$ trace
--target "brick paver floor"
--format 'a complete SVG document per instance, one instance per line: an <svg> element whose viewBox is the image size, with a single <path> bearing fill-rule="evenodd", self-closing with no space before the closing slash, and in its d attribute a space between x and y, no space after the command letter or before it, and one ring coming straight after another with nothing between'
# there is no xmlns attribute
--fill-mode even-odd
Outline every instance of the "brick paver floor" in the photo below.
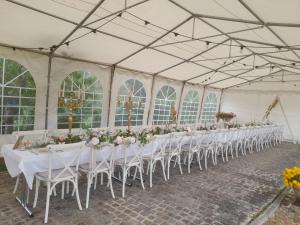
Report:
<svg viewBox="0 0 300 225"><path fill-rule="evenodd" d="M130 225L141 224L161 224L180 225L189 224L218 225L225 224L232 225L246 223L277 196L282 186L281 175L283 168L299 165L300 159L300 145L284 143L268 150L233 159L226 163L220 163L214 167L210 164L208 170L200 171L196 164L191 168L191 173L187 175L187 168L183 167L184 174L180 175L177 168L171 169L170 179L167 183L163 182L159 167L154 175L153 188L149 188L149 178L145 175L145 182L146 190L142 190L139 181L135 181L133 187L126 187L126 198L121 198L121 186L118 182L113 183L116 199L112 200L109 188L98 185L96 191L92 191L89 209L78 210L75 198L67 195L64 201L59 196L51 198L49 218L49 224L65 224L80 225L101 224L105 225L114 224ZM41 189L37 207L34 211L35 217L29 218L17 204L12 193L15 180L9 177L8 173L0 173L0 224L42 224L44 216L45 200L45 188ZM86 180L83 176L80 180L80 194L83 206L85 202Z"/></svg>
<svg viewBox="0 0 300 225"><path fill-rule="evenodd" d="M291 190L290 193L287 195L285 197L282 201L279 208L278 208L274 214L264 225L300 225L300 199L296 200L295 196Z"/></svg>

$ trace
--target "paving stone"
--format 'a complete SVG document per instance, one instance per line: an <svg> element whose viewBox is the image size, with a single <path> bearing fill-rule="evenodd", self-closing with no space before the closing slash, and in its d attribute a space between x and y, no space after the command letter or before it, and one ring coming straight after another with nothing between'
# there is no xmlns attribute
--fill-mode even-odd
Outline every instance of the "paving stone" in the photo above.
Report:
<svg viewBox="0 0 300 225"><path fill-rule="evenodd" d="M225 164L218 158L218 165L213 167L210 161L208 170L200 170L196 163L192 165L191 173L187 175L187 167L183 166L183 175L179 175L178 168L170 170L170 179L167 183L162 179L160 166L157 167L153 179L153 188L149 189L149 177L144 175L146 190L142 190L138 180L134 181L134 185L126 188L126 197L121 199L122 187L118 182L113 183L116 199L112 199L109 188L105 185L98 184L96 190L92 189L89 209L79 210L75 198L67 194L64 200L60 199L60 186L57 190L59 196L51 197L49 219L49 224L65 225L69 224L86 225L114 225L118 224L129 225L156 224L173 225L200 224L231 225L240 224L255 216L261 209L273 200L282 188L282 180L281 175L284 168L299 165L300 157L300 145L285 143L264 151L233 159ZM46 188L41 188L37 208L33 210L35 216L30 219L16 202L12 193L15 180L6 173L0 173L0 224L27 224L43 224ZM299 224L300 208L281 206L278 212L279 217L282 217L282 222L289 218L290 224ZM86 186L86 177L80 177L79 189L82 205L85 206ZM273 220L268 221L267 225L280 224L284 223L274 223L277 219L276 214ZM30 197L32 203L33 192Z"/></svg>

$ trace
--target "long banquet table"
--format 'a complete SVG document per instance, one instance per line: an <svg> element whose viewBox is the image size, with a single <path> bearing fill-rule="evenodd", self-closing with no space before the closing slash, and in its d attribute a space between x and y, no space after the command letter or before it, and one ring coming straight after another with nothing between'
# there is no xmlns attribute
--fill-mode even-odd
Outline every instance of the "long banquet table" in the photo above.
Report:
<svg viewBox="0 0 300 225"><path fill-rule="evenodd" d="M15 177L21 174L25 176L27 184L31 190L32 189L34 177L35 174L39 172L44 172L48 170L48 156L47 152L41 152L29 150L21 150L13 149L13 144L4 144L2 147L2 153L4 157L5 163L10 176ZM85 146L81 154L80 159L80 164L84 164L90 162L90 147ZM142 155L150 155L155 148L151 143L144 145ZM123 157L122 150L122 146L116 146L114 150L114 159L119 159ZM185 135L182 140L182 144L188 144L191 139L189 135ZM221 130L210 131L212 132L222 132L235 131L236 135L241 129L232 129L227 131ZM112 150L108 147L104 147L100 150L102 154L106 154L104 153ZM64 158L70 156L71 152L62 152ZM59 169L62 165L61 166L58 162L53 169ZM207 133L208 132L198 131L198 135ZM256 129L263 129L267 127L265 126L258 128L257 126ZM132 144L137 148L139 148L139 144ZM162 137L160 141L166 141ZM244 128L247 129L253 129L251 128ZM162 135L157 135L158 137Z"/></svg>

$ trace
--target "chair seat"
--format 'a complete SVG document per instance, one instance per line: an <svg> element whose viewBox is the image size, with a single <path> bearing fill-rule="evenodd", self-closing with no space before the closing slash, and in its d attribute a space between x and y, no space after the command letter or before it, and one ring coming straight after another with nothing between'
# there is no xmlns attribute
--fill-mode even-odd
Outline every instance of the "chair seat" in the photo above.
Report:
<svg viewBox="0 0 300 225"><path fill-rule="evenodd" d="M40 172L36 174L36 177L41 180L47 181L48 179L48 171L44 172ZM67 170L63 172L64 173L59 176L59 179L65 179L70 177L70 178L74 177L72 173L69 171ZM52 170L51 177L51 179L53 179L64 169L55 169L57 170ZM70 167L72 171L76 174L76 170L75 167Z"/></svg>
<svg viewBox="0 0 300 225"><path fill-rule="evenodd" d="M127 162L125 163L124 159L121 159L115 160L115 165L118 165L122 166L131 164L129 165L131 166L140 164L140 162L135 156L131 156L133 157L127 157ZM131 162L131 160L134 158L136 158L135 160Z"/></svg>
<svg viewBox="0 0 300 225"><path fill-rule="evenodd" d="M83 164L79 166L79 170L84 173L88 173L88 172L93 170L90 168L90 164L88 163L84 164ZM99 167L95 166L97 167L97 171L94 171L98 173L99 173L107 171L109 171L110 167L109 169L105 164L100 165Z"/></svg>

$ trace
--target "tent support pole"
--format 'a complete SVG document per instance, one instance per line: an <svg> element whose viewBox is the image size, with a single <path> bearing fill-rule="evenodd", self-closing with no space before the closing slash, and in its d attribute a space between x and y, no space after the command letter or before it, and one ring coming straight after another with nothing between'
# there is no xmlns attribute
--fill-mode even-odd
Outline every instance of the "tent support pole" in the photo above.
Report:
<svg viewBox="0 0 300 225"><path fill-rule="evenodd" d="M181 95L180 93L179 101L177 109L178 114L177 112L177 123L181 124L180 123L180 119L179 115L181 115L181 109L182 101L183 93L185 85L185 82L183 82L181 90Z"/></svg>
<svg viewBox="0 0 300 225"><path fill-rule="evenodd" d="M112 91L113 79L114 79L115 69L116 68L114 64L111 68L110 80L109 91L109 95L108 100L109 98L108 107L107 122L107 127L109 127L110 122L111 118L110 113L112 101L112 93L111 95Z"/></svg>
<svg viewBox="0 0 300 225"><path fill-rule="evenodd" d="M51 78L50 80L52 66L53 52L50 52L48 61L48 65L47 82L46 99L45 117L45 130L49 129L48 128L49 106L49 102L50 88L50 84Z"/></svg>
<svg viewBox="0 0 300 225"><path fill-rule="evenodd" d="M221 108L222 101L223 97L223 94L224 90L222 89L221 88L221 92L219 100L218 112L220 112Z"/></svg>
<svg viewBox="0 0 300 225"><path fill-rule="evenodd" d="M200 106L199 111L198 121L197 119L196 124L198 125L199 124L201 117L203 106L204 99L206 88L204 85L203 90Z"/></svg>
<svg viewBox="0 0 300 225"><path fill-rule="evenodd" d="M154 97L153 99L154 90L155 76L153 76L152 79L151 87L150 98L150 102L148 112L147 119L147 123L149 127L150 124L150 119L151 111L153 104L153 102L152 104Z"/></svg>

